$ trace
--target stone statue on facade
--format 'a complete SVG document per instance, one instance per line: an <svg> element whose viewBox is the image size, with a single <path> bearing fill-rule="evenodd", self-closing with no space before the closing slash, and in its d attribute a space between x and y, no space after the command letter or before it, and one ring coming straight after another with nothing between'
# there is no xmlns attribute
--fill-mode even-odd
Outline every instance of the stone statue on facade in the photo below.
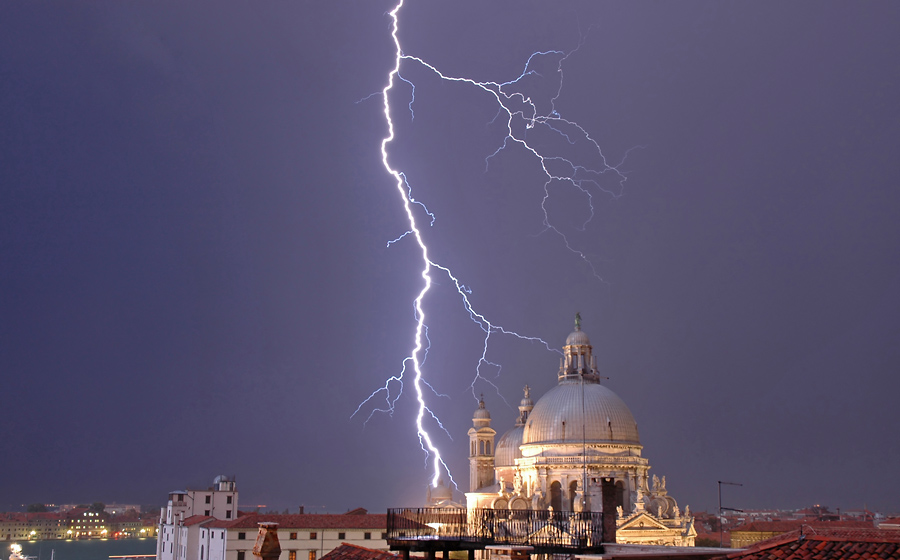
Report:
<svg viewBox="0 0 900 560"><path fill-rule="evenodd" d="M542 491L540 487L536 488L532 497L532 510L538 510L542 509L543 503L543 495Z"/></svg>
<svg viewBox="0 0 900 560"><path fill-rule="evenodd" d="M582 491L578 490L575 495L573 502L573 510L577 513L584 511L584 495Z"/></svg>
<svg viewBox="0 0 900 560"><path fill-rule="evenodd" d="M624 515L623 507L620 505L619 507L618 505L616 509L617 513L617 517L621 519Z"/></svg>

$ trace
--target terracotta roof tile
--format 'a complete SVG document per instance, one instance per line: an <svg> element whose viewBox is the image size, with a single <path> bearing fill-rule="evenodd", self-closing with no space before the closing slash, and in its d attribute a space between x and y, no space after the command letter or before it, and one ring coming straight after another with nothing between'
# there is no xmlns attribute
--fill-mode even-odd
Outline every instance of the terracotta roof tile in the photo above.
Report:
<svg viewBox="0 0 900 560"><path fill-rule="evenodd" d="M210 516L200 515L194 515L185 519L183 523L184 526L190 526L205 522L216 518Z"/></svg>
<svg viewBox="0 0 900 560"><path fill-rule="evenodd" d="M768 521L753 521L731 529L732 532L773 532L782 533L796 530L803 526L819 529L836 528L859 529L870 529L875 527L872 521L851 520L837 521L821 521L796 519L798 520Z"/></svg>
<svg viewBox="0 0 900 560"><path fill-rule="evenodd" d="M387 514L289 514L285 515L275 514L247 514L229 522L223 527L232 528L249 528L256 529L259 522L273 522L278 523L280 529L362 529L385 530L387 526Z"/></svg>
<svg viewBox="0 0 900 560"><path fill-rule="evenodd" d="M875 529L815 529L807 526L801 535L800 529L758 543L742 551L735 552L724 557L730 560L879 560L890 558L900 558L900 534L894 531L882 531Z"/></svg>
<svg viewBox="0 0 900 560"><path fill-rule="evenodd" d="M398 556L389 552L376 550L346 543L342 544L325 555L319 560L397 560Z"/></svg>

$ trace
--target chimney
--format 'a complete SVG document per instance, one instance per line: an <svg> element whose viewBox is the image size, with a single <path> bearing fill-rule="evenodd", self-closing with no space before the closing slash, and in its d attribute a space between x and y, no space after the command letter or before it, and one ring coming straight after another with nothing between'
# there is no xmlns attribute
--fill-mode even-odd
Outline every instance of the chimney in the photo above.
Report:
<svg viewBox="0 0 900 560"><path fill-rule="evenodd" d="M253 555L258 559L263 560L278 560L281 553L281 549L277 532L278 524L273 522L259 522L259 529L256 541L252 551Z"/></svg>
<svg viewBox="0 0 900 560"><path fill-rule="evenodd" d="M300 506L299 507L299 514L304 514L304 506L302 505Z"/></svg>
<svg viewBox="0 0 900 560"><path fill-rule="evenodd" d="M602 504L601 539L603 543L616 543L616 520L617 512L615 479L611 477L603 477L601 481Z"/></svg>

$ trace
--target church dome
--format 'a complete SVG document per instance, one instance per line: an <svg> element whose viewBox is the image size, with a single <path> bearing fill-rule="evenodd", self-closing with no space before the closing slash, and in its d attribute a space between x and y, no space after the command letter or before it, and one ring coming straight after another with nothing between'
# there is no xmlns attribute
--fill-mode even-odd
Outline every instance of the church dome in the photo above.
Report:
<svg viewBox="0 0 900 560"><path fill-rule="evenodd" d="M603 443L610 442L640 445L637 425L632 414L622 399L608 388L598 383L584 383L569 381L563 381L538 400L525 425L522 444L577 443L582 441Z"/></svg>
<svg viewBox="0 0 900 560"><path fill-rule="evenodd" d="M431 491L431 499L434 501L448 501L452 499L452 490L444 484L443 479L440 479L437 486L434 487Z"/></svg>
<svg viewBox="0 0 900 560"><path fill-rule="evenodd" d="M588 336L582 331L580 314L576 314L574 331L568 335L558 375L559 384L538 400L526 421L523 436L523 445L538 444L556 444L588 442L593 443L622 443L640 445L637 425L630 411L621 398L605 386L601 385L596 363Z"/></svg>
<svg viewBox="0 0 900 560"><path fill-rule="evenodd" d="M523 441L524 426L519 425L506 432L498 441L495 448L495 467L511 467L515 466L515 459L523 457L520 448Z"/></svg>

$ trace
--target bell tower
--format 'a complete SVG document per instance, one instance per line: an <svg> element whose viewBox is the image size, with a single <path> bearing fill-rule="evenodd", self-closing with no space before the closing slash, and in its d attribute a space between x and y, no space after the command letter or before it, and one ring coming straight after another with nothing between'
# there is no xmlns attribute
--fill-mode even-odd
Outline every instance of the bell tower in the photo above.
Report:
<svg viewBox="0 0 900 560"><path fill-rule="evenodd" d="M485 407L483 394L479 401L479 406L473 416L473 427L469 429L470 454L469 458L470 468L470 492L494 484L494 442L496 431L490 427L491 420L489 411Z"/></svg>

